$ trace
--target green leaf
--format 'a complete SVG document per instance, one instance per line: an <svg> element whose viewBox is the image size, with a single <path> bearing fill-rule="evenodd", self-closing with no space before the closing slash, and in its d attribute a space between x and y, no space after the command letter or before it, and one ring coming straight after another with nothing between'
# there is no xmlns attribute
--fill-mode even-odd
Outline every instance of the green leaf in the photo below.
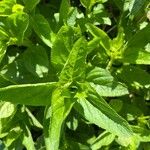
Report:
<svg viewBox="0 0 150 150"><path fill-rule="evenodd" d="M80 31L81 32L79 28L74 28L67 26L62 26L60 30L58 31L55 42L54 42L51 53L51 60L55 68L59 71L61 71L64 66L64 65L66 62L69 54L72 48L75 41L81 36L81 35Z"/></svg>
<svg viewBox="0 0 150 150"><path fill-rule="evenodd" d="M100 96L113 97L120 96L128 94L128 90L127 90L126 86L125 86L119 82L115 81L113 77L109 72L109 71L98 67L94 67L96 68L90 70L87 74L86 79L90 84L97 92Z"/></svg>
<svg viewBox="0 0 150 150"><path fill-rule="evenodd" d="M15 44L10 42L15 42L19 43L19 44L23 42L23 40L25 32L26 31L29 24L29 18L28 14L20 12L16 13L14 13L8 16L6 20L6 30L10 31L9 32L10 40L8 43L9 44Z"/></svg>
<svg viewBox="0 0 150 150"><path fill-rule="evenodd" d="M102 128L107 130L109 132L120 137L124 138L124 144L127 145L131 142L132 135L133 135L132 131L129 126L127 122L114 111L105 101L105 100L100 97L95 93L89 93L87 99L82 96L79 97L78 102L76 106L76 110L82 115L91 123L93 123Z"/></svg>
<svg viewBox="0 0 150 150"><path fill-rule="evenodd" d="M129 6L130 15L134 15L134 16L138 14L140 10L141 10L146 3L148 3L148 0L131 0Z"/></svg>
<svg viewBox="0 0 150 150"><path fill-rule="evenodd" d="M7 41L9 38L8 34L4 28L5 25L1 22L0 29L0 41Z"/></svg>
<svg viewBox="0 0 150 150"><path fill-rule="evenodd" d="M11 14L12 12L12 8L13 6L16 2L16 0L2 0L4 1L0 1L0 16L5 17Z"/></svg>
<svg viewBox="0 0 150 150"><path fill-rule="evenodd" d="M137 32L132 38L133 39L130 39L124 51L124 55L123 56L122 61L126 63L137 64L150 64L150 45L149 47L150 39L150 32L149 28L150 30L150 25L147 25L145 28Z"/></svg>
<svg viewBox="0 0 150 150"><path fill-rule="evenodd" d="M60 138L63 130L63 125L64 121L68 115L71 110L72 107L74 103L74 100L70 98L70 94L68 90L67 92L65 89L64 89L59 88L55 89L52 95L51 104L50 108L47 109L46 116L49 116L50 118L49 127L43 126L49 131L46 131L45 136L46 149L49 150L57 150L59 147ZM48 118L45 119L48 120Z"/></svg>
<svg viewBox="0 0 150 150"><path fill-rule="evenodd" d="M87 25L86 23L86 26L88 30L94 37L99 38L100 38L100 43L102 46L106 51L109 56L110 50L110 43L111 39L109 37L104 31L92 24L88 23Z"/></svg>
<svg viewBox="0 0 150 150"><path fill-rule="evenodd" d="M117 76L122 80L130 85L136 84L137 83L141 86L146 86L150 85L150 76L147 72L142 69L138 68L140 67L128 66L123 66L122 69L117 72Z"/></svg>
<svg viewBox="0 0 150 150"><path fill-rule="evenodd" d="M114 135L110 133L105 131L106 132L104 132L97 137L91 145L91 149L93 150L97 150L103 147L103 146L107 146L111 144L114 140L115 139L115 135Z"/></svg>
<svg viewBox="0 0 150 150"><path fill-rule="evenodd" d="M0 102L0 112L1 116L0 114L0 119L7 118L13 115L16 111L16 106L13 104L9 102Z"/></svg>
<svg viewBox="0 0 150 150"><path fill-rule="evenodd" d="M43 106L47 105L51 103L51 94L53 89L56 85L56 83L54 82L50 83L43 83L31 84L15 85L7 86L9 87L0 88L0 100L5 101L7 101L16 104L20 104L36 106Z"/></svg>
<svg viewBox="0 0 150 150"><path fill-rule="evenodd" d="M93 6L97 3L100 2L98 3L103 3L107 1L108 0L80 0L81 4L86 8L89 10L87 11L90 11L92 7Z"/></svg>
<svg viewBox="0 0 150 150"><path fill-rule="evenodd" d="M18 137L19 139L20 134L21 136L22 130L19 126L15 126L17 127L11 129L6 137L6 139L5 143L6 147L12 146L11 145L15 140L17 140Z"/></svg>
<svg viewBox="0 0 150 150"><path fill-rule="evenodd" d="M29 120L32 126L39 127L37 128L43 129L43 126L41 124L35 117L27 107L25 109L28 116L29 116Z"/></svg>
<svg viewBox="0 0 150 150"><path fill-rule="evenodd" d="M150 142L150 131L148 129L138 126L132 126L132 128L138 138L136 138L140 141L138 142Z"/></svg>
<svg viewBox="0 0 150 150"><path fill-rule="evenodd" d="M0 41L0 64L6 52L7 48L6 44L5 44Z"/></svg>
<svg viewBox="0 0 150 150"><path fill-rule="evenodd" d="M16 110L16 105L13 104L9 102L2 102L0 99L0 138L2 135L2 137L7 135L6 131L4 129L8 127L10 122L13 118L15 114L17 109ZM3 134L4 132L4 136Z"/></svg>
<svg viewBox="0 0 150 150"><path fill-rule="evenodd" d="M66 22L69 10L70 6L70 4L69 0L62 0L61 3L60 9L59 12L59 22L63 24L63 22Z"/></svg>
<svg viewBox="0 0 150 150"><path fill-rule="evenodd" d="M26 68L26 69L34 75L41 78L47 75L48 74L49 66L49 62L48 57L46 51L42 46L38 45L36 46L32 45L24 52L23 57L24 64Z"/></svg>
<svg viewBox="0 0 150 150"><path fill-rule="evenodd" d="M33 28L36 33L47 46L52 47L53 39L54 41L55 36L52 30L51 29L50 25L49 24L49 23L45 17L40 14L36 14L36 15L32 17L32 22Z"/></svg>
<svg viewBox="0 0 150 150"><path fill-rule="evenodd" d="M86 59L87 51L86 46L87 48L87 43L85 39L83 38L81 38L77 40L73 46L72 50L71 50L67 60L64 66L64 67L61 72L60 75L59 80L60 78L60 83L65 83L70 82L70 83L75 79L79 79L83 80L84 74L85 76L85 72L86 66L85 68L86 63Z"/></svg>
<svg viewBox="0 0 150 150"><path fill-rule="evenodd" d="M28 126L26 124L22 124L23 131L24 131L23 135L23 139L22 143L26 148L28 150L37 150L35 148L33 139L30 131Z"/></svg>
<svg viewBox="0 0 150 150"><path fill-rule="evenodd" d="M41 0L29 0L31 1L27 0L23 0L24 4L25 2L25 6L28 10L32 11L30 10L33 10L40 1Z"/></svg>

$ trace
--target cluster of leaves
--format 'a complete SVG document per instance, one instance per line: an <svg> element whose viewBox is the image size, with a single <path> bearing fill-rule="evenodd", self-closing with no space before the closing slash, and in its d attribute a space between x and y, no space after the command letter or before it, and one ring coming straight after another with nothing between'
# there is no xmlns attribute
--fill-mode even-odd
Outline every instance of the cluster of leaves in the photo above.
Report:
<svg viewBox="0 0 150 150"><path fill-rule="evenodd" d="M0 3L0 149L21 150L25 148L28 150L59 150L76 150L81 149L92 150L105 149L116 150L120 149L133 150L146 150L150 149L150 114L149 110L150 100L150 23L150 5L149 0L71 0L1 0Z"/></svg>

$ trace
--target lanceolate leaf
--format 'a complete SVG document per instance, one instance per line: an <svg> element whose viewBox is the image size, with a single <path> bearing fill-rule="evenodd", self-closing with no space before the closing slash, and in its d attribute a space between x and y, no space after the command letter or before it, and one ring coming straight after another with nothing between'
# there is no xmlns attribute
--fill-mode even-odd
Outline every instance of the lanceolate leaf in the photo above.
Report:
<svg viewBox="0 0 150 150"><path fill-rule="evenodd" d="M45 141L47 150L57 150L59 147L60 138L62 133L63 125L65 119L68 115L71 110L72 107L74 103L74 101L75 100L71 99L69 91L65 91L65 89L57 88L57 90L56 88L52 94L52 100L51 105L49 109L47 109L46 115L48 115L50 120L50 124L46 127L48 131L46 131L45 136ZM50 114L47 114L48 113Z"/></svg>
<svg viewBox="0 0 150 150"><path fill-rule="evenodd" d="M133 134L127 122L114 111L104 100L95 93L90 93L87 98L81 97L78 100L78 102L76 106L76 110L82 115L91 123L93 123L102 128L118 136L123 138L124 136L124 142L128 145L131 141L132 134Z"/></svg>
<svg viewBox="0 0 150 150"><path fill-rule="evenodd" d="M81 39L77 40L72 49L64 66L64 68L63 68L61 73L60 74L60 82L64 83L68 82L72 82L74 79L78 78L78 79L82 77L82 78L84 77L85 69L85 64L86 60L87 50L86 48L87 44L86 40L83 38L79 38Z"/></svg>
<svg viewBox="0 0 150 150"><path fill-rule="evenodd" d="M87 24L86 26L90 33L95 37L100 38L100 43L106 51L109 56L110 50L110 43L111 39L109 37L104 31L92 24Z"/></svg>
<svg viewBox="0 0 150 150"><path fill-rule="evenodd" d="M20 104L36 106L43 106L47 105L51 103L51 94L53 89L54 89L56 85L57 84L53 82L51 83L43 83L31 84L15 85L7 86L9 87L0 88L0 100L2 101L6 101L11 102L15 104Z"/></svg>
<svg viewBox="0 0 150 150"><path fill-rule="evenodd" d="M137 15L141 9L142 7L143 9L143 7L146 3L147 2L149 1L147 0L131 0L129 4L129 7L130 15Z"/></svg>

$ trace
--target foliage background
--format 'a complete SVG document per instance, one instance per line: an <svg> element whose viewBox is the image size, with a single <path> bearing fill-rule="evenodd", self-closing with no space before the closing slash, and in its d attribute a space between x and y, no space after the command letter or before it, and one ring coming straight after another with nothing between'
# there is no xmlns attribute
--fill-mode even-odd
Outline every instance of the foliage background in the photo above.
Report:
<svg viewBox="0 0 150 150"><path fill-rule="evenodd" d="M1 0L0 3L0 149L21 150L25 149L30 150L55 150L59 149L64 150L100 150L120 150L150 150L150 115L149 111L150 89L150 22L150 5L149 0L54 0Z"/></svg>

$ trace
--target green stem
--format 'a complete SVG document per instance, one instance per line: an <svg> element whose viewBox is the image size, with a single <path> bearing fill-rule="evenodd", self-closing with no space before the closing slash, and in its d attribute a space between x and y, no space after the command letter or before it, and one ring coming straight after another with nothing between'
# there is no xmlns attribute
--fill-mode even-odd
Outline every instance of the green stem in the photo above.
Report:
<svg viewBox="0 0 150 150"><path fill-rule="evenodd" d="M111 58L106 68L108 70L110 70L112 66L114 60L115 59Z"/></svg>

